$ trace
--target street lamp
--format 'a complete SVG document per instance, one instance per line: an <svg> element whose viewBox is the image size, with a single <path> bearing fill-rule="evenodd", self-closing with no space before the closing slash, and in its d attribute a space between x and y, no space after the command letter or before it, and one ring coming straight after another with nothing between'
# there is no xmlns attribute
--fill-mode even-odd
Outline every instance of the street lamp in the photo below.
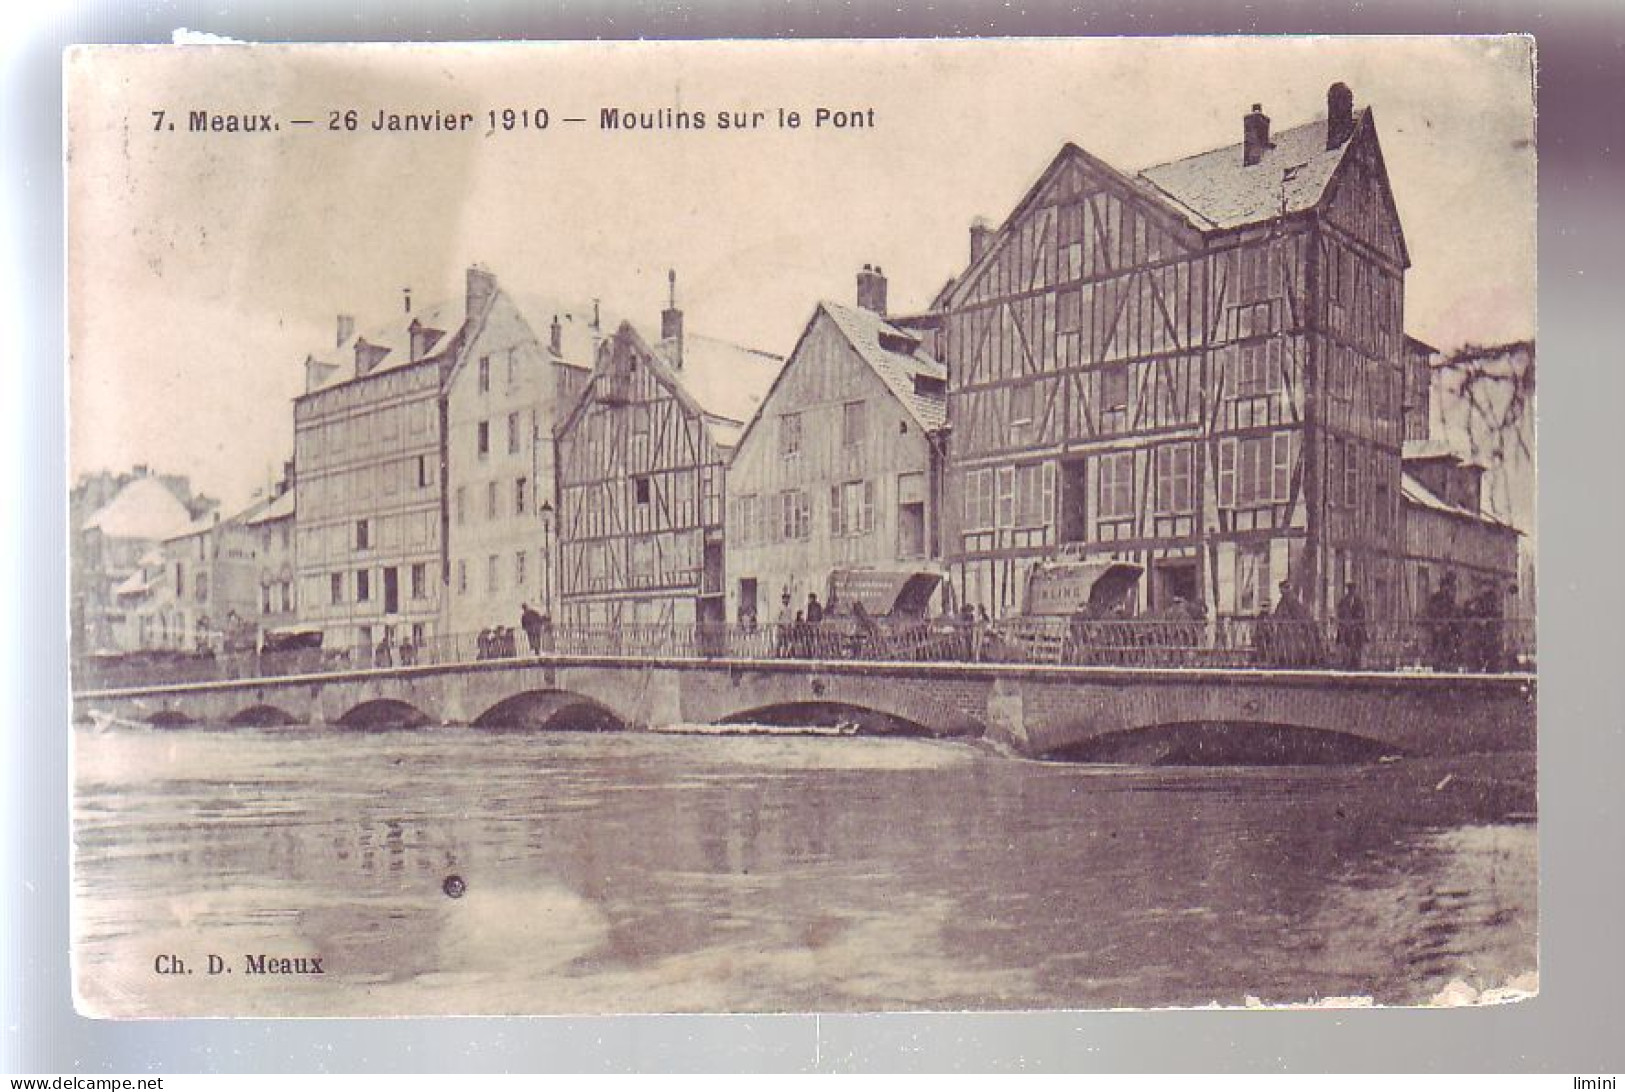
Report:
<svg viewBox="0 0 1625 1092"><path fill-rule="evenodd" d="M552 557L552 537L554 509L550 500L543 500L538 510L542 523L543 544L542 555L543 568L542 575L542 598L544 609L550 622L553 618L552 585L553 562Z"/></svg>

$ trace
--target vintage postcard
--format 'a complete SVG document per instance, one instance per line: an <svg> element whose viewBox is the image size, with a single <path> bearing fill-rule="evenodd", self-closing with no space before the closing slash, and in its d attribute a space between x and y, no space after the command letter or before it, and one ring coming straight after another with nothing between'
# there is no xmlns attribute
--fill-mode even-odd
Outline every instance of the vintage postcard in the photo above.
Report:
<svg viewBox="0 0 1625 1092"><path fill-rule="evenodd" d="M84 47L67 53L74 980L80 1012L105 1017L972 1010L1491 1003L1531 996L1537 984L1534 41L1508 37Z"/></svg>

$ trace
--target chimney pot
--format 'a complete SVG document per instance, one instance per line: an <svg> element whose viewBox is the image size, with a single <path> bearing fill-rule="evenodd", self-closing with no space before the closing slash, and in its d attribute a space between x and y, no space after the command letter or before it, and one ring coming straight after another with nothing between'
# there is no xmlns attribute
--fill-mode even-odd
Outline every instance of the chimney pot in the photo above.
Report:
<svg viewBox="0 0 1625 1092"><path fill-rule="evenodd" d="M856 300L858 307L883 317L887 314L887 281L880 268L866 263L857 275Z"/></svg>
<svg viewBox="0 0 1625 1092"><path fill-rule="evenodd" d="M992 239L993 229L984 218L977 217L970 226L970 259L973 264L981 259L985 253Z"/></svg>
<svg viewBox="0 0 1625 1092"><path fill-rule="evenodd" d="M556 356L562 356L562 329L559 317L555 314L552 320L550 328L550 339L549 343L551 352Z"/></svg>
<svg viewBox="0 0 1625 1092"><path fill-rule="evenodd" d="M1244 116L1244 130L1243 153L1245 166L1252 166L1261 162L1265 151L1274 146L1270 143L1270 118L1263 113L1261 104L1254 103L1252 107L1252 112Z"/></svg>
<svg viewBox="0 0 1625 1092"><path fill-rule="evenodd" d="M1354 126L1353 93L1347 85L1341 82L1331 84L1327 93L1328 116L1327 125L1326 148L1330 150L1340 146L1351 136Z"/></svg>
<svg viewBox="0 0 1625 1092"><path fill-rule="evenodd" d="M403 290L403 312L409 315L412 311L411 288L406 286Z"/></svg>
<svg viewBox="0 0 1625 1092"><path fill-rule="evenodd" d="M662 340L673 342L672 360L675 366L680 369L683 363L683 312L677 308L675 300L675 270L668 270L669 305L662 313L661 320Z"/></svg>

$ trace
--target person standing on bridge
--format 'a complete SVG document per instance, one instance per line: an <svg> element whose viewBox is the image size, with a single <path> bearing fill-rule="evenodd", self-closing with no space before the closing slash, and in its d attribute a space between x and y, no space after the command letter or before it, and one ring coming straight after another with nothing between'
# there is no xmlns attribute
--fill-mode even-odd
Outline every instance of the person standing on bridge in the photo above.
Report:
<svg viewBox="0 0 1625 1092"><path fill-rule="evenodd" d="M521 618L521 628L525 634L533 655L539 655L541 648L541 641L543 626L543 619L541 614L534 609L527 603L522 603Z"/></svg>
<svg viewBox="0 0 1625 1092"><path fill-rule="evenodd" d="M1367 638L1366 627L1366 609L1355 582L1348 582L1336 608L1337 616L1336 640L1340 653L1341 666L1352 671L1359 668Z"/></svg>

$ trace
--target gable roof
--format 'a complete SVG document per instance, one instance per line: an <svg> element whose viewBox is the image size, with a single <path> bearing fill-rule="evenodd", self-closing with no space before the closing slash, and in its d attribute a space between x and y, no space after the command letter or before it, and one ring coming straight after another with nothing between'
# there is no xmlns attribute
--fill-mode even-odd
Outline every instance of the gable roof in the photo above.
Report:
<svg viewBox="0 0 1625 1092"><path fill-rule="evenodd" d="M854 350L884 382L924 431L931 432L941 429L947 421L945 392L923 393L916 387L916 377L947 384L947 368L924 351L919 337L887 322L885 318L870 311L824 301L818 305L832 320Z"/></svg>
<svg viewBox="0 0 1625 1092"><path fill-rule="evenodd" d="M742 444L771 402L779 381L785 375L822 313L854 352L882 381L924 432L929 433L942 429L947 423L946 394L922 393L916 390L915 377L920 376L946 384L947 368L924 351L917 335L896 326L870 311L827 301L819 301L784 366L742 430L738 442ZM882 343L882 335L899 348L889 348Z"/></svg>
<svg viewBox="0 0 1625 1092"><path fill-rule="evenodd" d="M731 451L739 443L745 423L753 415L784 364L782 357L703 335L684 333L681 367L675 366L676 346L672 339L649 344L629 321L622 321L612 336L605 339L598 352L613 351L613 342L627 340L656 378L691 413L700 418L714 444ZM600 374L595 361L593 378L558 430L560 435L570 431L593 400L592 391Z"/></svg>
<svg viewBox="0 0 1625 1092"><path fill-rule="evenodd" d="M1401 496L1404 501L1416 506L1449 515L1470 520L1516 534L1522 534L1516 528L1490 515L1451 503L1439 497L1408 473L1401 473Z"/></svg>
<svg viewBox="0 0 1625 1092"><path fill-rule="evenodd" d="M1228 229L1316 208L1359 131L1369 123L1370 109L1365 108L1356 119L1355 133L1336 147L1326 148L1327 119L1323 118L1270 134L1271 143L1256 165L1244 164L1242 142L1143 169L1139 175L1186 211L1205 229Z"/></svg>
<svg viewBox="0 0 1625 1092"><path fill-rule="evenodd" d="M273 499L260 502L259 509L236 517L247 525L259 525L295 515L295 488L289 488Z"/></svg>
<svg viewBox="0 0 1625 1092"><path fill-rule="evenodd" d="M192 517L186 507L158 477L139 477L129 482L105 505L92 514L82 525L83 530L99 530L110 538L162 541L185 531L192 524Z"/></svg>

